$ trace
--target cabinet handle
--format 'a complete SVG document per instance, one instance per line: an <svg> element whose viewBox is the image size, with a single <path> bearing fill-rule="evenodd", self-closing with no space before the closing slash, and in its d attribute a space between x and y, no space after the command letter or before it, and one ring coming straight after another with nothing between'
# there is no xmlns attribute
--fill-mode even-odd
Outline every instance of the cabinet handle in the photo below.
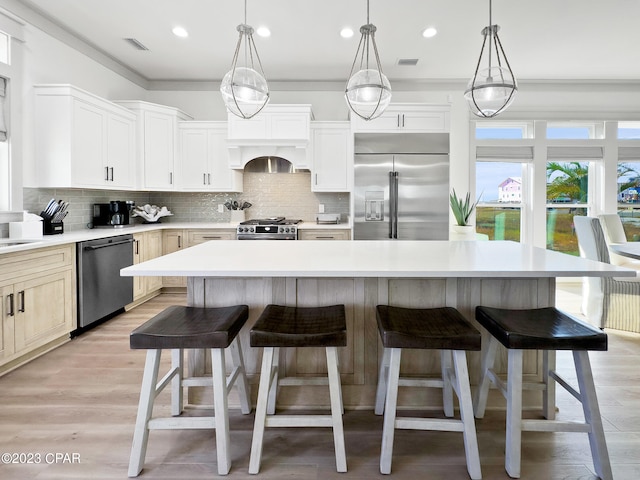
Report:
<svg viewBox="0 0 640 480"><path fill-rule="evenodd" d="M181 235L178 235L178 248L182 248Z"/></svg>
<svg viewBox="0 0 640 480"><path fill-rule="evenodd" d="M110 167L111 176L111 180L113 183L114 179L114 167Z"/></svg>
<svg viewBox="0 0 640 480"><path fill-rule="evenodd" d="M9 294L7 297L7 305L8 309L7 314L9 316L14 316L15 312L14 311L14 294Z"/></svg>
<svg viewBox="0 0 640 480"><path fill-rule="evenodd" d="M316 185L317 187L318 183L318 174L316 174L318 173L314 174L314 185Z"/></svg>
<svg viewBox="0 0 640 480"><path fill-rule="evenodd" d="M171 172L169 172L169 182L172 186L173 182L173 173Z"/></svg>
<svg viewBox="0 0 640 480"><path fill-rule="evenodd" d="M398 114L397 117L397 126L399 129L400 125L400 114Z"/></svg>
<svg viewBox="0 0 640 480"><path fill-rule="evenodd" d="M211 185L211 174L209 174L211 173L207 174L208 180L208 184Z"/></svg>
<svg viewBox="0 0 640 480"><path fill-rule="evenodd" d="M139 255L139 240L136 240L135 243L135 255Z"/></svg>
<svg viewBox="0 0 640 480"><path fill-rule="evenodd" d="M203 173L203 183L205 186L207 182L206 173Z"/></svg>
<svg viewBox="0 0 640 480"><path fill-rule="evenodd" d="M105 181L109 181L109 167L107 167L109 166L105 167Z"/></svg>
<svg viewBox="0 0 640 480"><path fill-rule="evenodd" d="M323 240L332 240L336 238L333 236L315 236L316 239Z"/></svg>
<svg viewBox="0 0 640 480"><path fill-rule="evenodd" d="M220 239L223 237L219 236L204 236L201 238L206 239Z"/></svg>
<svg viewBox="0 0 640 480"><path fill-rule="evenodd" d="M18 292L18 297L19 303L18 312L25 312L25 293L23 289L22 291Z"/></svg>
<svg viewBox="0 0 640 480"><path fill-rule="evenodd" d="M402 127L405 127L405 116L406 115L402 114Z"/></svg>

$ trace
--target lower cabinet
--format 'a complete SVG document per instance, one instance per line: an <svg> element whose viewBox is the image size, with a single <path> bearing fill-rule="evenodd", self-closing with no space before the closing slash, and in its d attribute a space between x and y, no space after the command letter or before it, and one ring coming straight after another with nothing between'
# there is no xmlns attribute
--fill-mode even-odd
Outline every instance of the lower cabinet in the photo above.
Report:
<svg viewBox="0 0 640 480"><path fill-rule="evenodd" d="M63 246L44 248L21 253L5 254L0 257L0 294L2 300L0 338L0 373L8 370L67 340L71 331L75 329L77 316L76 301L75 243Z"/></svg>
<svg viewBox="0 0 640 480"><path fill-rule="evenodd" d="M298 240L350 240L351 237L349 229L304 229L298 231Z"/></svg>
<svg viewBox="0 0 640 480"><path fill-rule="evenodd" d="M236 229L198 229L196 230L187 230L187 246L194 246L208 241L217 240L236 240Z"/></svg>
<svg viewBox="0 0 640 480"><path fill-rule="evenodd" d="M162 250L164 255L178 251L186 247L186 242L185 231L180 229L163 230L163 246ZM164 288L179 287L186 287L187 283L186 277L174 276L166 276L162 278L162 285Z"/></svg>
<svg viewBox="0 0 640 480"><path fill-rule="evenodd" d="M135 264L161 256L163 253L163 240L162 229L152 231L134 234L134 256L133 263ZM152 294L162 289L163 283L163 277L134 277L134 302L144 297Z"/></svg>

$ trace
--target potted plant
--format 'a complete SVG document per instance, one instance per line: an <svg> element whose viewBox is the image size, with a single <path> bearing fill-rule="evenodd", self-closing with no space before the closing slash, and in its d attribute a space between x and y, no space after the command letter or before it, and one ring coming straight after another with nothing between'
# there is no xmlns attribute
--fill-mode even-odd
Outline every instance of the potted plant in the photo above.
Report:
<svg viewBox="0 0 640 480"><path fill-rule="evenodd" d="M475 227L473 225L469 225L469 220L473 212L479 201L479 199L472 203L470 198L470 194L468 191L464 199L458 197L454 188L450 195L450 205L457 223L451 227L452 232L451 239L454 240L474 240L476 237Z"/></svg>

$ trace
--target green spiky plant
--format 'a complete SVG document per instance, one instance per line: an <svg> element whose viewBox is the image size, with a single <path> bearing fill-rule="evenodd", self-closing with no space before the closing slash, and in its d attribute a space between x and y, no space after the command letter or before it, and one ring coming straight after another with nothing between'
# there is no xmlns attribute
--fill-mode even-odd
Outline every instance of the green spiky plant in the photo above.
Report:
<svg viewBox="0 0 640 480"><path fill-rule="evenodd" d="M475 203L471 203L469 191L467 194L464 201L458 197L454 188L450 196L450 205L458 225L463 226L468 225L469 218L479 201L479 198Z"/></svg>

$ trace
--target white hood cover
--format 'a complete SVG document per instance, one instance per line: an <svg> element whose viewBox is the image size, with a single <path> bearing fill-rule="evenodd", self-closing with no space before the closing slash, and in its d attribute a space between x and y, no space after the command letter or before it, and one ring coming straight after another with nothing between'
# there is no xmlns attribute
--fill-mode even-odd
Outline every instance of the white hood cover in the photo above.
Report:
<svg viewBox="0 0 640 480"><path fill-rule="evenodd" d="M296 144L283 145L278 143L270 144L266 142L258 142L251 144L246 143L233 145L230 140L228 146L230 167L234 169L244 169L245 165L252 160L261 157L277 157L285 159L292 163L295 170L308 170L310 162L307 157L307 142Z"/></svg>

